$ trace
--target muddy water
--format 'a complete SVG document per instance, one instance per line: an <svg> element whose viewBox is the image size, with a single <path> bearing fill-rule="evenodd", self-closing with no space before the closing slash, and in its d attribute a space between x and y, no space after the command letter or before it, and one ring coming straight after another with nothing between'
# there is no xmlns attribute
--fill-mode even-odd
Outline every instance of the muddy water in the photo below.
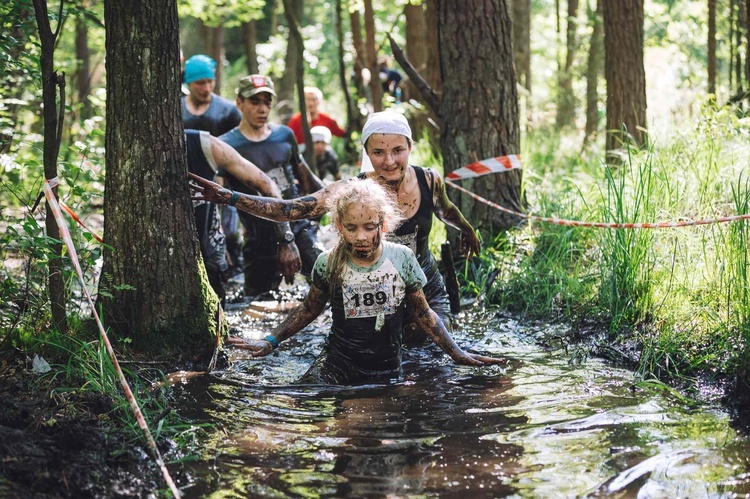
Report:
<svg viewBox="0 0 750 499"><path fill-rule="evenodd" d="M178 388L179 413L216 425L203 440L200 459L184 464L181 485L187 497L318 496L563 497L745 497L750 495L750 441L731 427L727 414L711 403L691 404L654 389L633 387L634 374L598 360L570 364L571 352L545 350L536 345L539 337L554 334L550 327L526 327L483 310L464 319L456 340L465 347L512 359L508 366L487 368L456 367L444 356L428 352L410 356L401 383L351 387L299 386L293 381L305 371L321 346L326 332L324 318L267 358L257 360L235 351L232 367L211 377L193 380ZM232 316L247 336L263 336L277 319L258 310Z"/></svg>

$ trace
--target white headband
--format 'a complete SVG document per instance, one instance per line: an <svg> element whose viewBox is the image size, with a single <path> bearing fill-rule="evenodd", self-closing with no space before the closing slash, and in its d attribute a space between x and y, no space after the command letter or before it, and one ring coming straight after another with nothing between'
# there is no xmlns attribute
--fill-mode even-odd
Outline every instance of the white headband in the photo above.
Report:
<svg viewBox="0 0 750 499"><path fill-rule="evenodd" d="M411 129L406 118L402 114L391 111L384 111L371 114L363 128L362 135L362 142L363 146L362 155L362 163L361 172L374 171L366 151L365 146L370 136L377 133L402 135L411 141L412 139Z"/></svg>

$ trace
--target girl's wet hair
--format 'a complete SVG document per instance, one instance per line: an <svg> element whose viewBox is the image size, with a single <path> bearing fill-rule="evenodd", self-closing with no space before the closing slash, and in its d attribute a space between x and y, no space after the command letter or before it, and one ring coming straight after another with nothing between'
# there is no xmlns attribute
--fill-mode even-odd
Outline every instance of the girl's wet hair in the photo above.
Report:
<svg viewBox="0 0 750 499"><path fill-rule="evenodd" d="M329 199L327 204L334 226L338 228L350 206L355 205L363 205L376 210L380 226L383 232L395 230L404 219L394 194L390 193L376 181L369 179L361 179L350 182L337 191ZM338 282L347 259L345 242L341 236L338 242L329 255L328 265L330 269L331 284Z"/></svg>
<svg viewBox="0 0 750 499"><path fill-rule="evenodd" d="M377 182L370 179L363 179L352 181L335 192L329 199L327 205L334 222L337 223L341 221L348 208L353 204L365 205L377 211L381 227L386 231L395 230L404 218L394 195L388 191Z"/></svg>

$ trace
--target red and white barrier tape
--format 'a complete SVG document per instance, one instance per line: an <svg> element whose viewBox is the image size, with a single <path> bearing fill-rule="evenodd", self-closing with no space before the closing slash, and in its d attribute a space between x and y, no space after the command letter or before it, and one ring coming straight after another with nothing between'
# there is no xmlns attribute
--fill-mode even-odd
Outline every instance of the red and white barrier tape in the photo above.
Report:
<svg viewBox="0 0 750 499"><path fill-rule="evenodd" d="M144 417L129 385L125 378L102 323L96 311L96 307L86 286L83 274L69 230L53 191L53 187L58 185L57 177L50 180L46 180L43 186L43 190L58 226L63 240L67 248L86 297L98 326L102 340L115 369L126 397L157 464L160 468L164 479L170 488L174 496L179 498L181 495L170 475L165 465Z"/></svg>
<svg viewBox="0 0 750 499"><path fill-rule="evenodd" d="M447 180L458 180L476 177L492 173L497 173L515 169L522 169L521 159L521 155L510 155L492 158L475 162L449 173L445 178Z"/></svg>
<svg viewBox="0 0 750 499"><path fill-rule="evenodd" d="M521 213L501 206L478 195L450 181L446 179L446 184L458 190L467 194L474 199L506 213L527 219L558 225L576 227L586 227L616 229L656 229L715 224L750 219L750 214L738 215L697 220L688 220L677 222L635 223L622 223L590 222L560 219L552 217L543 217Z"/></svg>

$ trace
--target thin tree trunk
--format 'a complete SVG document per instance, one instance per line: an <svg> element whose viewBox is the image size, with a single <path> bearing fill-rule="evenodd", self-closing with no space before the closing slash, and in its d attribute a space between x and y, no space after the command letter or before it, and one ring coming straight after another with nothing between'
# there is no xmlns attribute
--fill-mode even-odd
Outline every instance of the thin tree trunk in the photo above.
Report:
<svg viewBox="0 0 750 499"><path fill-rule="evenodd" d="M732 87L734 74L733 74L735 51L735 45L730 41L734 39L735 27L734 8L734 4L736 0L729 0L729 37L730 43L727 44L729 48L728 80L728 85L731 92Z"/></svg>
<svg viewBox="0 0 750 499"><path fill-rule="evenodd" d="M76 18L76 32L75 41L77 65L75 75L76 84L78 97L78 101L81 105L81 117L85 119L91 117L92 109L89 99L90 91L90 78L91 74L90 63L90 51L88 43L88 28L84 17L80 16Z"/></svg>
<svg viewBox="0 0 750 499"><path fill-rule="evenodd" d="M403 7L406 21L406 56L417 72L423 75L427 68L427 28L424 8L424 4L414 4L408 3ZM416 110L412 114L410 122L414 137L422 137L425 131L434 130L429 122L429 118L435 119L428 114L428 107L423 110ZM406 83L402 100L407 103L410 98L422 102L421 94L411 79Z"/></svg>
<svg viewBox="0 0 750 499"><path fill-rule="evenodd" d="M646 142L646 91L645 72L643 62L643 25L644 21L643 0L620 0L616 2L604 1L605 60L605 72L607 84L607 151L611 151L622 147L625 142L632 138L638 147Z"/></svg>
<svg viewBox="0 0 750 499"><path fill-rule="evenodd" d="M715 95L716 91L716 0L708 0L708 29L707 52L708 93Z"/></svg>
<svg viewBox="0 0 750 499"><path fill-rule="evenodd" d="M406 44L405 48L407 57L415 69L422 75L426 69L427 63L427 45L425 44L426 34L426 22L423 4L414 4L408 3L404 6L405 24ZM414 86L413 82L408 81L405 90L404 100L411 98L419 99L419 92Z"/></svg>
<svg viewBox="0 0 750 499"><path fill-rule="evenodd" d="M519 153L520 138L518 100L513 59L511 23L505 0L467 0L463 2L440 0L437 2L442 67L452 69L444 74L443 84L441 140L445 175L474 161L505 155ZM522 170L511 170L500 174L492 174L461 182L462 186L481 196L512 210L522 211L521 188ZM450 197L476 229L480 231L485 241L493 241L497 230L510 228L520 222L520 218L506 214L448 188Z"/></svg>
<svg viewBox="0 0 750 499"><path fill-rule="evenodd" d="M298 19L295 16L291 2L294 0L283 0L285 14L290 31L290 40L294 39L294 45L298 51L295 58L296 66L294 67L295 81L298 103L300 111L302 129L306 148L304 155L306 160L313 172L317 171L316 159L314 153L312 138L310 132L310 126L307 117L306 105L304 87L304 62L303 58L304 44L300 30Z"/></svg>
<svg viewBox="0 0 750 499"><path fill-rule="evenodd" d="M254 20L242 23L243 43L245 51L246 63L248 74L258 74L259 70L257 58L257 22Z"/></svg>
<svg viewBox="0 0 750 499"><path fill-rule="evenodd" d="M745 48L745 70L744 74L746 83L750 88L750 0L746 0L742 5L743 21L746 39Z"/></svg>
<svg viewBox="0 0 750 499"><path fill-rule="evenodd" d="M576 33L577 25L576 20L578 5L578 0L568 0L568 7L566 21L566 52L564 64L562 71L559 76L559 86L557 120L557 127L562 128L572 126L575 121L575 117L576 101L572 86L573 79L572 70L575 52L576 52Z"/></svg>
<svg viewBox="0 0 750 499"><path fill-rule="evenodd" d="M46 181L57 177L57 159L59 152L63 122L62 115L64 108L65 84L64 75L54 71L54 48L62 20L62 1L58 15L58 23L55 33L51 29L46 0L34 0L33 4L39 32L41 47L40 61L42 81L44 129L43 161ZM68 330L66 311L66 292L63 276L62 253L62 243L50 243L51 251L48 267L48 291L50 299L52 319L56 330L66 334ZM60 240L60 232L50 205L46 202L46 214L45 225L47 236L54 240ZM60 90L60 104L58 109L57 96L58 87ZM54 187L53 191L56 198L58 189Z"/></svg>
<svg viewBox="0 0 750 499"><path fill-rule="evenodd" d="M167 353L208 361L216 344L218 301L210 286L201 258L187 179L186 155L179 96L179 25L176 0L107 0L105 4L107 92L106 171L104 206L105 221L103 278L100 284L100 298L107 326L115 330L120 337L129 336L135 348L152 354Z"/></svg>
<svg viewBox="0 0 750 499"><path fill-rule="evenodd" d="M287 123L295 111L294 100L294 93L296 78L297 59L304 49L297 46L298 40L294 37L290 36L288 40L287 51L285 58L285 68L284 73L276 90L278 95L277 111L283 123ZM293 17L302 21L303 13L303 4L302 0L291 0L291 2L283 1L285 16L287 8L291 8ZM305 107L303 103L302 110L304 115Z"/></svg>
<svg viewBox="0 0 750 499"><path fill-rule="evenodd" d="M516 72L519 83L531 94L531 85L530 28L530 20L531 0L511 0L511 14L513 29L514 60L516 67Z"/></svg>
<svg viewBox="0 0 750 499"><path fill-rule="evenodd" d="M367 54L362 34L361 18L359 10L354 10L350 12L350 20L352 36L352 41L355 52L354 69L354 80L357 88L358 94L360 98L366 98L365 84L363 78L363 71L367 66Z"/></svg>
<svg viewBox="0 0 750 499"><path fill-rule="evenodd" d="M211 49L209 53L216 63L215 76L215 82L214 93L221 95L224 52L224 27L220 24L219 26L210 28L212 33L211 40Z"/></svg>
<svg viewBox="0 0 750 499"><path fill-rule="evenodd" d="M339 81L344 94L345 101L347 108L347 143L351 143L349 134L353 131L361 131L362 127L357 107L352 100L346 75L346 66L344 58L345 53L343 23L343 11L342 0L336 0L336 21L337 43L339 67Z"/></svg>
<svg viewBox="0 0 750 499"><path fill-rule="evenodd" d="M590 41L589 54L586 75L587 84L586 89L586 121L584 141L584 148L588 142L598 132L600 119L599 108L599 101L598 88L599 76L603 73L604 67L604 56L602 12L602 0L597 0L596 10L589 13L590 21L593 27Z"/></svg>
<svg viewBox="0 0 750 499"><path fill-rule="evenodd" d="M372 96L372 104L374 112L378 112L383 109L382 102L382 90L381 83L379 79L379 73L378 56L375 38L375 28L374 13L372 4L372 0L364 0L364 9L366 38L367 64L371 74L370 83L370 88Z"/></svg>
<svg viewBox="0 0 750 499"><path fill-rule="evenodd" d="M734 32L734 43L736 48L735 52L734 67L734 72L737 77L737 90L735 93L738 95L742 93L743 84L742 80L744 73L742 70L742 24L744 21L742 14L742 8L743 0L737 0L737 27Z"/></svg>
<svg viewBox="0 0 750 499"><path fill-rule="evenodd" d="M426 81L433 90L439 95L442 93L442 68L440 58L439 33L437 15L437 0L424 0L426 7L425 12L426 34L426 39L425 44L427 48L427 70L424 75Z"/></svg>

